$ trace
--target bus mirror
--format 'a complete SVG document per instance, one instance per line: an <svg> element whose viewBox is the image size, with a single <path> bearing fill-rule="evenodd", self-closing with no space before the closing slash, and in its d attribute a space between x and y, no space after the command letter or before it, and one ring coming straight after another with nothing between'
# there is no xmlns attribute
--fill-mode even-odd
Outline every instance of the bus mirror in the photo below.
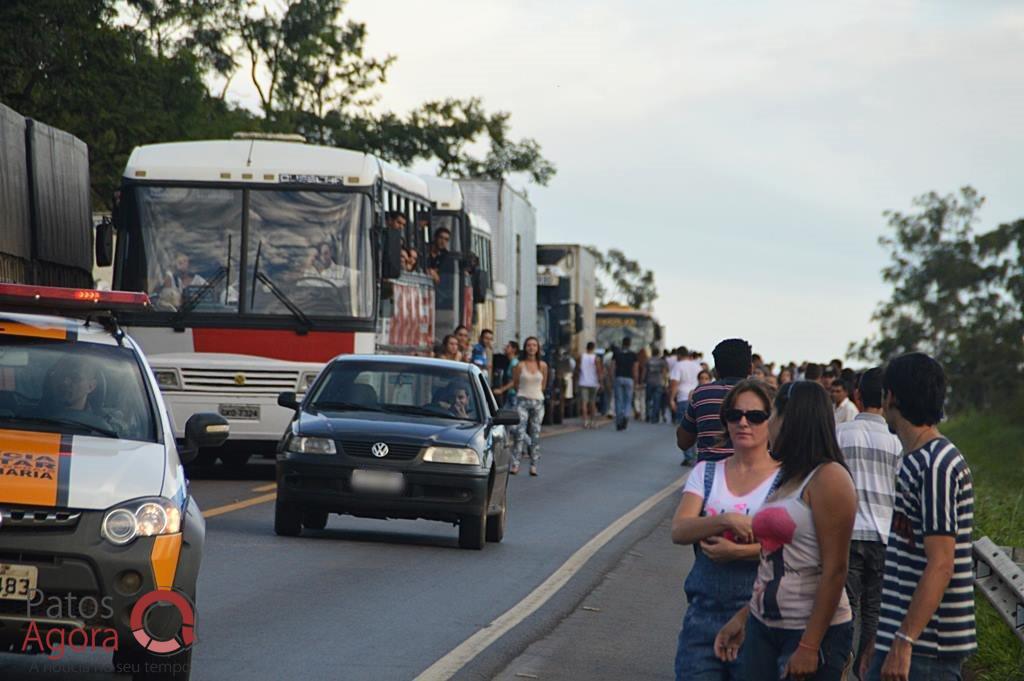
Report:
<svg viewBox="0 0 1024 681"><path fill-rule="evenodd" d="M473 277L472 281L473 287L473 300L474 304L481 304L486 302L487 294L487 287L486 283L488 279L488 273L484 270L478 268L473 273Z"/></svg>
<svg viewBox="0 0 1024 681"><path fill-rule="evenodd" d="M100 267L107 267L111 265L113 261L114 241L114 229L109 217L104 217L100 223L95 226L95 255L96 265Z"/></svg>
<svg viewBox="0 0 1024 681"><path fill-rule="evenodd" d="M387 228L384 232L383 247L382 279L396 279L400 277L402 273L401 253L402 249L402 232L396 229Z"/></svg>

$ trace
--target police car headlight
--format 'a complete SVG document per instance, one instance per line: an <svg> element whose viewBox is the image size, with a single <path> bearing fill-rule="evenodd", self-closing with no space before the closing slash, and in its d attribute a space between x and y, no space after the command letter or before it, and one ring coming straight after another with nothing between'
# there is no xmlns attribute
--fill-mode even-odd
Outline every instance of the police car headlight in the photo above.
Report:
<svg viewBox="0 0 1024 681"><path fill-rule="evenodd" d="M425 452L423 458L424 462L446 463L468 465L480 465L481 461L478 452L470 448L438 447L429 447Z"/></svg>
<svg viewBox="0 0 1024 681"><path fill-rule="evenodd" d="M181 381L179 372L175 369L159 369L154 372L159 388L163 390L170 390L181 389Z"/></svg>
<svg viewBox="0 0 1024 681"><path fill-rule="evenodd" d="M336 454L337 452L335 444L333 440L326 438L297 436L291 435L285 449L289 452L303 454Z"/></svg>
<svg viewBox="0 0 1024 681"><path fill-rule="evenodd" d="M181 511L171 500L159 497L132 501L109 510L104 517L101 526L101 535L108 541L116 545L126 545L136 538L179 533L181 529Z"/></svg>
<svg viewBox="0 0 1024 681"><path fill-rule="evenodd" d="M304 372L300 377L297 387L297 392L306 392L312 385L319 373L315 372Z"/></svg>

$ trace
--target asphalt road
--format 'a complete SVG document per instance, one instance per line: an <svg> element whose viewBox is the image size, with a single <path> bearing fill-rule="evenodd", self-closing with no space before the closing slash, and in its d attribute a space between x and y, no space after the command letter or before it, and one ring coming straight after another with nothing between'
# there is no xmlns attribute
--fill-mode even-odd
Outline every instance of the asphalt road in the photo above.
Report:
<svg viewBox="0 0 1024 681"><path fill-rule="evenodd" d="M581 547L629 511L682 476L671 426L634 423L625 433L609 428L563 434L543 440L540 478L519 474L511 480L509 521L505 540L478 552L458 549L456 527L427 521L384 521L332 516L325 530L283 539L272 534L272 465L262 460L233 473L220 467L193 473L192 489L202 509L218 513L208 518L206 550L199 584L197 642L193 654L193 680L309 678L314 679L412 679L532 593ZM467 662L455 679L492 679L535 643L553 632L599 584L605 594L611 589L605 579L633 545L654 533L675 504L675 493L656 504L600 548L545 604ZM106 658L94 654L70 654L61 662L0 654L0 677L7 679L116 679Z"/></svg>

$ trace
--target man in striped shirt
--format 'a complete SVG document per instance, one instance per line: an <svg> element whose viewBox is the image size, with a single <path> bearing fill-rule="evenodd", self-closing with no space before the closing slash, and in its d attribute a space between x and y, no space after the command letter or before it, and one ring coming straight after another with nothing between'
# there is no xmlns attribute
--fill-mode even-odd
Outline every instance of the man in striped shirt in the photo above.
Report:
<svg viewBox="0 0 1024 681"><path fill-rule="evenodd" d="M717 461L734 454L732 447L721 443L726 433L720 418L720 409L725 396L734 385L750 375L752 368L752 348L747 341L740 339L728 339L718 343L713 352L718 380L695 388L677 431L677 446L684 452L696 443L697 447L697 462L708 460Z"/></svg>
<svg viewBox="0 0 1024 681"><path fill-rule="evenodd" d="M851 421L837 425L837 439L853 479L858 498L858 505L850 549L849 566L846 586L859 636L855 642L856 669L861 669L860 663L870 657L878 622L887 541L893 513L896 474L902 451L902 445L897 437L891 433L882 414L882 369L872 368L863 373L854 392L854 400L860 412ZM831 386L835 391L838 381Z"/></svg>
<svg viewBox="0 0 1024 681"><path fill-rule="evenodd" d="M874 657L868 677L871 681L907 680L912 681L959 679L963 661L976 650L972 558L973 494L971 474L964 456L936 429L943 416L946 381L943 369L935 360L921 353L910 353L890 361L883 375L883 415L902 443L905 451L896 482L894 514L887 548L882 600Z"/></svg>

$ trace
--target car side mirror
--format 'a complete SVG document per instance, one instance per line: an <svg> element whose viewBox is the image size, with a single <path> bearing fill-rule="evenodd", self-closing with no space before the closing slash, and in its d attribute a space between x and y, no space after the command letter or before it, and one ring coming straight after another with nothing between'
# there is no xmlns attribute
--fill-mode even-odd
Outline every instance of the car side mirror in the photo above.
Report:
<svg viewBox="0 0 1024 681"><path fill-rule="evenodd" d="M518 426L520 422L520 416L518 410L510 408L503 408L493 417L492 422L493 425L509 426Z"/></svg>
<svg viewBox="0 0 1024 681"><path fill-rule="evenodd" d="M277 400L278 405L287 409L298 410L300 405L295 392L293 390L279 393Z"/></svg>
<svg viewBox="0 0 1024 681"><path fill-rule="evenodd" d="M200 448L221 446L228 437L230 432L230 427L226 419L216 413L195 413L187 421L185 427L185 448L179 448L179 456L183 464L189 463L197 457Z"/></svg>
<svg viewBox="0 0 1024 681"><path fill-rule="evenodd" d="M109 218L104 217L100 223L95 226L95 255L96 265L100 267L106 267L111 265L113 261L114 249L114 227Z"/></svg>
<svg viewBox="0 0 1024 681"><path fill-rule="evenodd" d="M403 233L399 230L391 228L385 228L383 239L383 251L382 274L382 279L398 279L402 273L401 254Z"/></svg>

